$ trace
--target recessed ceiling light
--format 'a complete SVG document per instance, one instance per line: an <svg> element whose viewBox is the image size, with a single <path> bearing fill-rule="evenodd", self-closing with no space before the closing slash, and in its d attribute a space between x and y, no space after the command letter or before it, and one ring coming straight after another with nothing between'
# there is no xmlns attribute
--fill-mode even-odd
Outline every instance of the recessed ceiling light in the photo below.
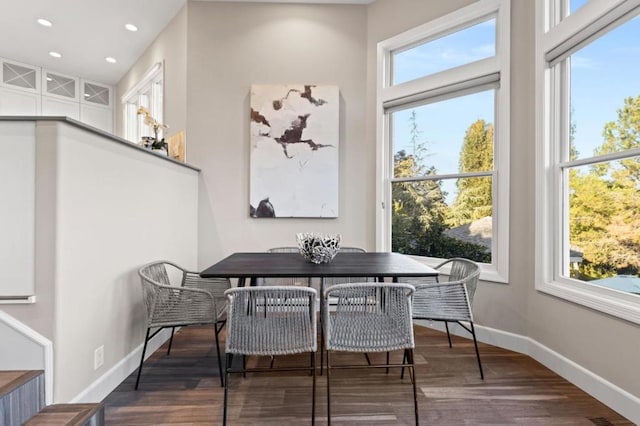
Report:
<svg viewBox="0 0 640 426"><path fill-rule="evenodd" d="M62 58L62 55L59 53L54 51L50 51L49 54L51 56L55 58Z"/></svg>
<svg viewBox="0 0 640 426"><path fill-rule="evenodd" d="M133 32L138 31L138 27L132 24L126 24L125 27L128 30Z"/></svg>
<svg viewBox="0 0 640 426"><path fill-rule="evenodd" d="M36 21L41 25L47 27L51 27L53 23L45 19L41 18L40 18Z"/></svg>
<svg viewBox="0 0 640 426"><path fill-rule="evenodd" d="M111 57L106 57L105 60L110 63L115 63L118 61L115 58Z"/></svg>

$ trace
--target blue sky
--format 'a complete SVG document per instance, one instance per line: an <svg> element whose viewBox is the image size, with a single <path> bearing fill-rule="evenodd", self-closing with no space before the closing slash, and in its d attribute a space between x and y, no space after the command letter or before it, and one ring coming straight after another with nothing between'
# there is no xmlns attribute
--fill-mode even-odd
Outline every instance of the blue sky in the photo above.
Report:
<svg viewBox="0 0 640 426"><path fill-rule="evenodd" d="M572 121L575 125L575 143L581 157L592 156L594 149L602 143L602 131L606 122L617 120L617 109L621 108L626 97L640 95L640 17L636 17L575 53L572 57L571 76ZM404 149L408 154L412 153L409 118L413 109L416 113L420 137L427 147L426 165L435 165L438 173L454 173L458 171L458 159L465 131L478 118L494 123L494 94L492 90L393 113L393 128L394 152ZM397 70L394 80L396 84L493 55L493 46L495 38L495 22L491 20L460 32L395 55L393 67ZM443 187L449 194L446 201L451 202L455 194L455 181L443 182ZM570 8L572 13L585 4L587 0L573 0Z"/></svg>
<svg viewBox="0 0 640 426"><path fill-rule="evenodd" d="M581 158L593 156L593 150L603 142L602 132L606 122L617 120L617 110L621 108L626 97L640 95L640 18L636 17L624 25L617 28L574 54L571 61L571 97L573 113L572 120L576 126L575 145Z"/></svg>

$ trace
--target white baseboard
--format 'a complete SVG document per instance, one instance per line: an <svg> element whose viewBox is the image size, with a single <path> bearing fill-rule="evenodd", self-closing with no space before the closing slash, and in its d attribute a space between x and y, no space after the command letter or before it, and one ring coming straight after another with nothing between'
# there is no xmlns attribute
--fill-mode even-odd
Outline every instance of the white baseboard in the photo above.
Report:
<svg viewBox="0 0 640 426"><path fill-rule="evenodd" d="M557 374L567 380L634 423L640 424L640 398L628 392L560 354L530 338L512 333L475 324L476 335L478 341L527 355L539 362ZM467 338L471 337L469 333L457 324L449 323L449 329L452 334ZM417 321L419 325L445 332L444 323L439 322Z"/></svg>
<svg viewBox="0 0 640 426"><path fill-rule="evenodd" d="M143 347L143 344L140 345L74 398L69 402L74 403L93 403L100 402L105 398L133 372L138 368ZM160 332L152 339L148 342L145 360L150 356L171 337L171 329L165 329ZM144 379L144 372L141 381L141 383Z"/></svg>

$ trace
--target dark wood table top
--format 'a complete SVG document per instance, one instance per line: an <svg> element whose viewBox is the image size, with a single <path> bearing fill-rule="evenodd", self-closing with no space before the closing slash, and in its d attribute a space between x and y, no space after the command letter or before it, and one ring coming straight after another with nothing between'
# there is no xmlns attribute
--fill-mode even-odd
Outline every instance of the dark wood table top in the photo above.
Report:
<svg viewBox="0 0 640 426"><path fill-rule="evenodd" d="M411 258L402 254L381 252L351 253L338 253L330 263L322 264L314 264L306 260L298 253L235 253L206 269L199 274L203 277L240 278L281 277L418 277L438 276L438 271Z"/></svg>

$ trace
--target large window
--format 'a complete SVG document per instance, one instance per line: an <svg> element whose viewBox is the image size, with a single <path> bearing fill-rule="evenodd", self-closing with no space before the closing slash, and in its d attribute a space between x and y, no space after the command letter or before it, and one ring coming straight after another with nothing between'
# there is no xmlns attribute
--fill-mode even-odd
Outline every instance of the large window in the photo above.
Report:
<svg viewBox="0 0 640 426"><path fill-rule="evenodd" d="M399 252L419 257L428 263L435 263L444 258L465 257L482 263L484 279L506 282L508 277L508 224L509 64L509 0L481 0L472 5L383 42L379 43L379 116L378 249Z"/></svg>
<svg viewBox="0 0 640 426"><path fill-rule="evenodd" d="M138 114L138 109L143 106L157 122L163 123L163 67L161 63L157 63L146 73L142 80L138 83L122 97L124 120L124 138L134 143L139 143L144 136L155 136L153 129L145 123L145 119L144 115ZM159 135L159 139L162 139L162 135Z"/></svg>
<svg viewBox="0 0 640 426"><path fill-rule="evenodd" d="M640 323L640 72L640 0L573 0L547 0L538 10L538 84L544 88L537 105L541 113L539 125L538 186L540 202L538 213L539 238L537 244L537 289Z"/></svg>

